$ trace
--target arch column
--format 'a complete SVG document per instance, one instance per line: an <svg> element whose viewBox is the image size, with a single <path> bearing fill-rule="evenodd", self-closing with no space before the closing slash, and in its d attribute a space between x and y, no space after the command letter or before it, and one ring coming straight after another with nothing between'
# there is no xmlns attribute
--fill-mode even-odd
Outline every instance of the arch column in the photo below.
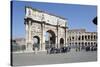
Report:
<svg viewBox="0 0 100 67"><path fill-rule="evenodd" d="M28 35L29 34L28 27L28 23L25 19L25 33L26 37L25 35L26 43L25 41L26 47L27 49L28 39L29 38Z"/></svg>
<svg viewBox="0 0 100 67"><path fill-rule="evenodd" d="M41 33L42 31L41 40L41 50L44 51L45 51L45 23L42 23L41 26Z"/></svg>
<svg viewBox="0 0 100 67"><path fill-rule="evenodd" d="M65 26L65 46L68 44L66 42L67 41L67 36L66 36L66 26ZM66 24L65 24L66 25Z"/></svg>
<svg viewBox="0 0 100 67"><path fill-rule="evenodd" d="M58 48L60 48L60 33L59 35L60 31L59 26L58 27Z"/></svg>
<svg viewBox="0 0 100 67"><path fill-rule="evenodd" d="M58 48L58 21L57 23L57 33L56 40L56 44L57 46L56 47Z"/></svg>
<svg viewBox="0 0 100 67"><path fill-rule="evenodd" d="M58 48L58 38L57 34L55 38L56 40L55 47Z"/></svg>
<svg viewBox="0 0 100 67"><path fill-rule="evenodd" d="M26 24L25 22L26 30L26 51L32 51L32 40L31 31L31 27L32 21L27 19L25 20Z"/></svg>
<svg viewBox="0 0 100 67"><path fill-rule="evenodd" d="M91 41L91 35L89 35L90 39L89 37L89 41Z"/></svg>
<svg viewBox="0 0 100 67"><path fill-rule="evenodd" d="M67 43L67 37L68 39L66 32L67 34L67 22L65 22L65 48L68 44Z"/></svg>

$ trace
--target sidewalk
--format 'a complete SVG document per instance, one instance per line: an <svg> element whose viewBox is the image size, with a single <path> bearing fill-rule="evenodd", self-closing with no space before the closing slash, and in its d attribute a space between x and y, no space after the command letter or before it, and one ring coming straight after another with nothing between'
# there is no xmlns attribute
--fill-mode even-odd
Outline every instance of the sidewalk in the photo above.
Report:
<svg viewBox="0 0 100 67"><path fill-rule="evenodd" d="M18 51L14 52L11 52L15 54L20 53L18 54L23 53L35 53L35 51ZM46 54L48 52L46 51L37 51L37 54L42 54L40 53Z"/></svg>

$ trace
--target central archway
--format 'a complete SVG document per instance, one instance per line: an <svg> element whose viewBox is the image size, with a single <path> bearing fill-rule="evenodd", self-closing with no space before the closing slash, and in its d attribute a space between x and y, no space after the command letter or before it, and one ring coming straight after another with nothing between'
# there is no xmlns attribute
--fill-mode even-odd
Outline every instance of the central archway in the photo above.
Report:
<svg viewBox="0 0 100 67"><path fill-rule="evenodd" d="M46 31L46 42L45 40L46 44L46 49L50 47L55 47L55 43L56 39L55 33L51 30L47 30L49 31Z"/></svg>

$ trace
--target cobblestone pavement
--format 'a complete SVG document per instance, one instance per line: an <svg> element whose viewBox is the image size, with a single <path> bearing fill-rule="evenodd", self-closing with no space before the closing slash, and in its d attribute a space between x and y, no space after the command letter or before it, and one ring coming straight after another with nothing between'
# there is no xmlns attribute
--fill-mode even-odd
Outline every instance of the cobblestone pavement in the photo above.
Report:
<svg viewBox="0 0 100 67"><path fill-rule="evenodd" d="M95 51L92 52L92 51L87 52L85 51L84 50L79 52L80 51L76 52L73 48L70 52L66 53L53 54L39 53L36 54L32 53L13 53L13 59L12 57L13 61L13 65L16 66L31 65L39 65L48 64L52 64L67 63L82 62L97 61L97 52Z"/></svg>

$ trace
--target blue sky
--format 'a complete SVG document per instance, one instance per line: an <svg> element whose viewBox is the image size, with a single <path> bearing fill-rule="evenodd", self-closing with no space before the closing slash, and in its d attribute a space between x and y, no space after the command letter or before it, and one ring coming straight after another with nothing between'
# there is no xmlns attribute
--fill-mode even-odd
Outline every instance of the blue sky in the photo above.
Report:
<svg viewBox="0 0 100 67"><path fill-rule="evenodd" d="M68 25L69 29L76 29L83 28L87 30L88 31L95 31L93 32L97 31L96 24L95 26L92 22L92 20L96 15L97 17L97 8L96 6L86 5L81 5L65 4L49 3L37 2L33 2L17 1L13 1L13 7L12 5L13 10L12 21L12 34L14 38L19 37L25 37L25 28L24 24L25 10L25 6L30 6L30 7L39 9L43 11L45 11L49 13L55 14L56 15L61 16L67 19L68 21Z"/></svg>

